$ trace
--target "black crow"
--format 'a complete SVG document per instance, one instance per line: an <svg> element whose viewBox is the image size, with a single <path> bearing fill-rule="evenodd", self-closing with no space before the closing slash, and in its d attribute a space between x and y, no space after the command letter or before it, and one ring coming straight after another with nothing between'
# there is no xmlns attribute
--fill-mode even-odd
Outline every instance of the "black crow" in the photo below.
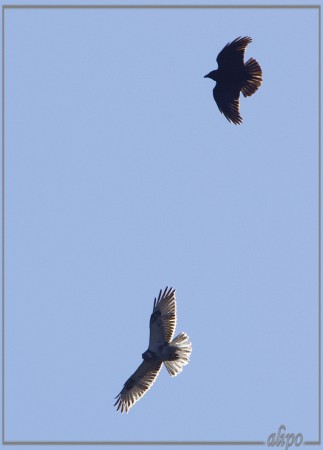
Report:
<svg viewBox="0 0 323 450"><path fill-rule="evenodd" d="M218 69L210 72L203 78L210 78L217 82L213 90L214 99L221 113L223 113L229 122L236 124L242 123L242 119L239 109L239 102L240 90L245 97L250 96L255 93L262 83L262 71L260 66L256 60L251 58L244 64L244 53L247 45L253 41L250 37L239 37L232 42L227 44L219 54L217 58Z"/></svg>

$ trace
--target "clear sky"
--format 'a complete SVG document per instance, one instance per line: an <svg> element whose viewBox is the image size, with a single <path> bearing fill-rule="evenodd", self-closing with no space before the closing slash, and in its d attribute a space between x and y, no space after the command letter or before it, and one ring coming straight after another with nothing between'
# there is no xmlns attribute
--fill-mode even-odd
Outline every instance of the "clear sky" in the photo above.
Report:
<svg viewBox="0 0 323 450"><path fill-rule="evenodd" d="M5 438L9 441L74 441L161 440L264 441L284 423L289 433L302 433L306 442L318 439L318 11L306 9L94 10L5 10L5 401ZM176 333L186 331L194 345L190 363L178 377L171 378L164 367L148 393L126 415L115 412L114 398L141 361L141 355L147 348L153 299L165 285L176 287L178 318ZM264 82L256 94L240 102L243 125L231 125L218 110L211 93L215 82L202 77L217 66L216 57L225 44L239 36L250 36L254 41L247 47L246 58L255 57L262 67Z"/></svg>

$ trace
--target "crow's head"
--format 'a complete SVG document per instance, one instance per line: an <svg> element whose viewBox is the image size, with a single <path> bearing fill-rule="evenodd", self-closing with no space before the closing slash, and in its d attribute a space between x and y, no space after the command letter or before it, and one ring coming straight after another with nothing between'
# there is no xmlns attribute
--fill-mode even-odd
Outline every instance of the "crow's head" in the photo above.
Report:
<svg viewBox="0 0 323 450"><path fill-rule="evenodd" d="M218 72L217 70L214 70L212 71L208 74L203 77L205 78L209 78L215 81L217 81L218 77L217 78Z"/></svg>

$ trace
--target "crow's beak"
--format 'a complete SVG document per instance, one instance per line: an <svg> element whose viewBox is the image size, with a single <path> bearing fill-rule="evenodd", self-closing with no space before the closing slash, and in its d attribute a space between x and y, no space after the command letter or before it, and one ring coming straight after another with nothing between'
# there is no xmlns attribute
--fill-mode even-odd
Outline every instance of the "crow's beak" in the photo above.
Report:
<svg viewBox="0 0 323 450"><path fill-rule="evenodd" d="M209 76L209 74L208 74L204 76L204 78L208 78Z"/></svg>

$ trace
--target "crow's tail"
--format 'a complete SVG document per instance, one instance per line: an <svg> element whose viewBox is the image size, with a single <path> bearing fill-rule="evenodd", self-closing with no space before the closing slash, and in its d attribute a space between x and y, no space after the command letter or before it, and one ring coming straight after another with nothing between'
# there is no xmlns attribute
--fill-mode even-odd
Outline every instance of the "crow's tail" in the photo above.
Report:
<svg viewBox="0 0 323 450"><path fill-rule="evenodd" d="M253 95L260 86L262 82L262 71L260 66L256 60L252 58L250 58L245 64L245 69L247 73L247 79L244 83L241 89L242 93L245 97Z"/></svg>

